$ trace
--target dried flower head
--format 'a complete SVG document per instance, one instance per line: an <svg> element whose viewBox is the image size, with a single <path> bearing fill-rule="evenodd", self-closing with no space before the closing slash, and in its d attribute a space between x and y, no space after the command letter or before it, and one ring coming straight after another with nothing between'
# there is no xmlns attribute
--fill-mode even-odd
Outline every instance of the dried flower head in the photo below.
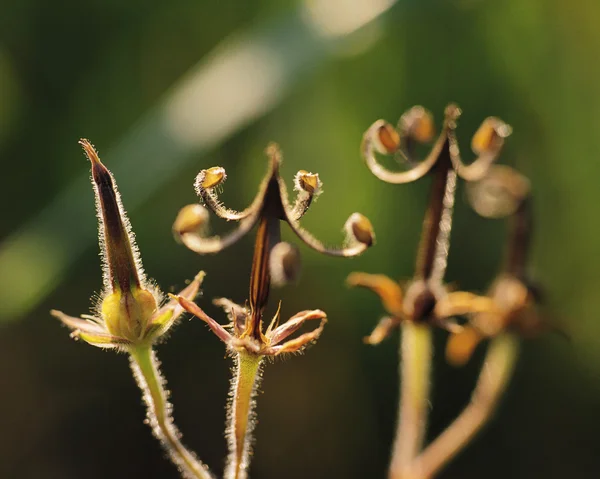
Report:
<svg viewBox="0 0 600 479"><path fill-rule="evenodd" d="M261 375L261 368L264 358L299 352L320 337L327 319L322 310L301 311L280 325L280 306L265 330L263 320L270 293L271 284L282 285L297 279L300 267L300 255L297 247L281 241L280 222L287 222L298 237L310 247L322 253L345 257L359 255L375 242L373 229L368 219L358 213L352 214L345 224L346 242L341 248L328 248L300 226L299 221L307 211L313 201L322 191L322 184L318 174L301 170L294 176L295 201L290 205L285 184L279 174L281 154L276 144L270 144L266 150L269 161L268 171L252 204L242 212L226 208L220 201L216 191L227 178L225 170L219 166L203 170L196 176L195 189L205 205L221 218L238 222L238 228L223 237L205 235L208 213L201 205L188 205L181 210L173 226L176 237L190 249L200 254L215 253L227 248L257 226L251 272L248 302L243 306L225 298L216 299L213 303L225 309L229 322L225 327L209 316L194 302L182 296L173 296L182 307L205 322L213 332L225 345L235 362L226 434L229 448L225 477L240 479L246 478L251 455L252 431L255 425L254 414L254 399ZM314 329L291 338L304 324L316 319L319 323Z"/></svg>
<svg viewBox="0 0 600 479"><path fill-rule="evenodd" d="M209 237L204 236L204 231L189 228L188 223L195 224L194 218L202 218L201 224L206 225L203 214L194 206L194 217L189 212L190 206L184 207L174 226L174 232L187 247L196 252L202 254L219 252L236 242L256 225L264 221L267 225L269 240L269 254L280 241L279 221L287 222L301 240L310 247L322 253L334 256L353 256L363 253L374 241L374 234L370 222L357 212L351 215L345 225L346 239L345 244L338 248L329 248L300 226L299 221L307 211L312 202L322 192L322 184L318 174L301 170L294 177L294 189L297 193L293 204L289 203L287 189L279 174L281 159L281 152L276 144L270 144L265 151L269 159L269 167L255 198L249 207L242 211L236 211L225 207L219 200L217 189L225 180L227 176L224 168L216 167L201 171L197 176L195 183L195 189L205 205L221 218L239 222L237 229L222 237L215 236Z"/></svg>
<svg viewBox="0 0 600 479"><path fill-rule="evenodd" d="M535 334L543 329L543 322L538 310L539 294L528 278L526 270L531 233L531 198L529 181L513 169L506 166L494 166L483 179L469 186L469 199L474 209L483 217L495 218L508 217L510 222L505 261L502 270L489 289L488 296L495 304L496 311L469 315L469 323L459 332L451 336L448 342L446 352L448 361L455 365L461 365L468 361L477 345L484 339L497 336L508 330L527 336ZM458 303L451 308L455 314L466 314L467 301L462 305Z"/></svg>
<svg viewBox="0 0 600 479"><path fill-rule="evenodd" d="M426 323L440 327L454 333L462 332L462 327L453 321L458 305L462 306L467 309L469 313L494 313L498 311L497 305L492 299L467 292L449 292L443 284L429 282L422 279L413 279L407 284L405 294L401 285L385 275L362 273L352 273L347 280L347 284L352 287L361 287L371 290L379 296L388 315L381 319L376 327L369 336L364 339L366 343L376 345L388 337L392 330L405 321L420 323Z"/></svg>
<svg viewBox="0 0 600 479"><path fill-rule="evenodd" d="M80 338L94 346L124 350L133 345L151 344L166 332L184 311L177 301L172 300L159 307L162 297L157 287L146 279L133 234L119 195L113 175L101 162L95 149L88 140L82 139L80 142L91 164L93 184L99 221L99 233L101 254L103 265L104 288L94 314L75 318L54 309L51 313L71 329L73 337ZM204 274L202 271L179 295L191 299L197 295Z"/></svg>
<svg viewBox="0 0 600 479"><path fill-rule="evenodd" d="M495 304L495 311L469 315L469 323L459 331L449 337L446 349L446 357L448 362L456 366L461 366L469 360L478 344L488 338L493 338L507 331L526 336L530 336L542 331L543 325L538 309L538 297L534 289L517 277L507 274L500 274L493 283L488 292L488 296ZM464 314L465 310L458 303L454 308L455 314Z"/></svg>
<svg viewBox="0 0 600 479"><path fill-rule="evenodd" d="M229 318L229 323L223 326L205 313L198 305L181 296L177 296L181 306L205 322L216 336L224 342L230 352L243 352L258 356L277 356L281 354L300 352L309 344L317 340L322 332L327 319L324 312L319 310L303 311L298 313L282 324L280 324L280 313L279 308L265 332L261 327L262 321L255 322L251 310L225 298L214 299L214 304L223 308ZM291 335L300 329L308 320L320 320L318 327L291 340L284 341Z"/></svg>
<svg viewBox="0 0 600 479"><path fill-rule="evenodd" d="M365 341L376 345L401 321L427 322L455 332L462 329L452 321L453 311L459 301L462 306L467 300L470 313L495 312L496 306L492 299L465 292L449 292L443 281L447 263L457 176L470 182L483 178L499 155L505 137L510 134L510 127L493 116L485 120L475 135L472 146L478 158L468 166L462 162L455 134L456 123L462 111L452 103L446 107L442 130L426 158L418 163L414 157L414 147L416 143L426 143L434 139L434 126L432 114L421 106L415 106L401 116L397 130L383 120L378 120L365 133L362 144L362 151L366 164L373 174L383 181L398 184L413 182L428 174L433 177L429 202L424 221L415 272L404 293L400 285L386 276L361 273L355 273L349 276L348 285L366 287L379 295L388 314ZM413 166L406 171L394 172L386 169L377 161L376 153L394 155Z"/></svg>
<svg viewBox="0 0 600 479"><path fill-rule="evenodd" d="M388 183L401 184L414 181L426 175L446 153L449 156L453 167L460 177L468 181L473 181L483 178L489 168L497 159L504 143L504 139L511 134L511 127L495 117L485 119L473 138L472 149L478 157L469 166L463 163L455 133L457 121L462 111L453 103L446 107L442 130L429 153L422 162L416 162L414 147L416 143L424 144L433 140L435 131L432 114L421 106L415 106L402 115L396 129L384 120L378 120L365 132L362 144L362 153L368 167L375 176ZM392 155L410 165L415 165L406 171L396 172L390 171L378 162L376 153Z"/></svg>
<svg viewBox="0 0 600 479"><path fill-rule="evenodd" d="M353 213L345 223L346 240L345 245L339 248L328 248L300 226L299 221L322 190L322 183L318 174L301 170L294 176L294 188L297 193L294 203L289 203L286 186L279 174L281 162L281 152L276 144L270 144L266 150L269 161L269 167L253 202L248 208L240 212L224 207L218 197L216 188L224 182L227 176L223 168L215 167L199 172L195 182L195 189L205 204L220 218L239 222L238 228L223 237L205 237L206 216L205 211L200 205L188 205L181 210L174 224L174 232L187 247L200 254L218 252L233 244L258 224L250 282L249 308L225 299L216 300L216 304L225 308L230 320L229 327L223 327L201 310L198 306L184 298L178 298L182 306L206 322L214 333L233 351L244 350L252 354L262 356L274 356L282 353L299 351L305 346L319 337L326 321L325 313L319 310L305 311L297 314L280 326L279 310L263 333L263 316L268 300L271 283L281 285L294 280L298 275L300 267L300 254L295 246L281 241L280 221L287 222L299 238L310 247L324 254L347 257L360 254L373 244L375 239L373 229L368 219L359 213ZM321 322L315 330L283 343L285 339L295 332L307 321L318 318Z"/></svg>

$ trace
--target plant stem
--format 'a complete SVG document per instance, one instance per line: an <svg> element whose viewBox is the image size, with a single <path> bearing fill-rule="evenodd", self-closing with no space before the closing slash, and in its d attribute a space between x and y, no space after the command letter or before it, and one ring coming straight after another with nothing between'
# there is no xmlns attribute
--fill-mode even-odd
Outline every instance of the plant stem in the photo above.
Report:
<svg viewBox="0 0 600 479"><path fill-rule="evenodd" d="M413 472L415 478L424 479L432 478L449 461L464 448L481 428L491 417L510 380L518 354L518 341L515 336L505 333L491 341L478 381L469 404L450 426L425 449L415 462Z"/></svg>
<svg viewBox="0 0 600 479"><path fill-rule="evenodd" d="M454 197L456 189L456 173L452 168L452 164L446 145L440 155L436 164L430 174L433 178L430 191L429 201L424 218L420 242L417 253L417 259L415 271L415 277L429 280L442 281L446 267L446 259L448 252L454 202Z"/></svg>
<svg viewBox="0 0 600 479"><path fill-rule="evenodd" d="M230 395L231 399L230 408L228 412L228 423L226 431L228 441L229 453L225 475L225 479L245 479L250 462L252 440L251 435L255 425L254 411L255 403L254 397L260 380L260 368L262 360L261 356L242 351L237 353L235 370L235 375L231 382L231 390Z"/></svg>
<svg viewBox="0 0 600 479"><path fill-rule="evenodd" d="M431 328L425 324L417 324L411 321L407 321L402 324L402 330L400 350L400 399L397 428L389 473L389 479L407 479L410 472L412 463L419 453L424 439L427 421L427 411L429 406L430 375L432 354L431 337Z"/></svg>
<svg viewBox="0 0 600 479"><path fill-rule="evenodd" d="M158 369L159 363L153 350L148 345L130 349L131 366L137 382L143 393L143 397L148 409L147 416L154 435L160 442L172 461L178 468L183 477L187 479L212 479L212 475L204 464L196 458L195 454L187 449L180 441L181 434L175 425L171 416L172 406L167 402L168 393L164 388L165 382Z"/></svg>

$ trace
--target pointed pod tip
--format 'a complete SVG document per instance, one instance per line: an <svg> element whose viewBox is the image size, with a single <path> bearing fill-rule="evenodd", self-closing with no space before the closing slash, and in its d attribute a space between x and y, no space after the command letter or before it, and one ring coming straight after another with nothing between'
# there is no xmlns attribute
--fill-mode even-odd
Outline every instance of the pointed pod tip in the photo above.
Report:
<svg viewBox="0 0 600 479"><path fill-rule="evenodd" d="M444 114L447 121L455 121L459 119L462 114L462 111L460 107L455 103L451 103L446 106L446 107L444 111Z"/></svg>
<svg viewBox="0 0 600 479"><path fill-rule="evenodd" d="M91 162L92 175L93 181L98 185L105 185L109 187L109 189L114 189L111 173L101 161L95 148L89 140L83 138L79 140L79 142L83 149L87 158Z"/></svg>
<svg viewBox="0 0 600 479"><path fill-rule="evenodd" d="M81 145L89 161L94 165L100 165L102 164L100 160L97 152L95 148L88 139L82 138L77 142Z"/></svg>
<svg viewBox="0 0 600 479"><path fill-rule="evenodd" d="M274 142L270 142L267 146L265 150L266 155L267 155L271 162L271 166L274 170L278 169L282 161L282 155L281 150L279 144Z"/></svg>

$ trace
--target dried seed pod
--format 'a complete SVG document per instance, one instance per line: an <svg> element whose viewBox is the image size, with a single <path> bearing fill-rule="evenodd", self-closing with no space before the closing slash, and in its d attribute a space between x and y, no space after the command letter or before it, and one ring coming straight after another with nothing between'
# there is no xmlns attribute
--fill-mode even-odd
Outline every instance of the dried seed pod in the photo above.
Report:
<svg viewBox="0 0 600 479"><path fill-rule="evenodd" d="M316 196L320 194L322 186L322 183L319 177L318 173L311 173L304 170L300 170L295 174L294 181L295 189L299 191L302 190L314 196Z"/></svg>
<svg viewBox="0 0 600 479"><path fill-rule="evenodd" d="M101 255L103 260L104 282L104 290L100 296L94 315L84 315L80 318L71 317L53 309L52 314L70 328L73 336L100 348L111 348L126 351L133 347L150 345L169 330L184 311L177 301L169 301L159 308L162 296L157 287L146 279L133 233L121 201L113 175L100 160L97 152L88 140L82 139L80 143L91 163L93 184L98 212ZM200 272L193 281L179 295L192 300L196 295L205 274ZM185 221L179 220L190 228L190 214L185 214Z"/></svg>
<svg viewBox="0 0 600 479"><path fill-rule="evenodd" d="M301 259L299 250L296 246L286 242L279 242L272 250L270 254L270 261L269 265L272 282L275 286L282 286L296 280L299 275L301 267Z"/></svg>
<svg viewBox="0 0 600 479"><path fill-rule="evenodd" d="M215 187L222 183L226 180L227 176L224 168L218 166L216 167L212 167L206 170L201 170L199 174L197 175L195 183L195 188L198 193L202 190L210 189Z"/></svg>
<svg viewBox="0 0 600 479"><path fill-rule="evenodd" d="M489 218L500 218L505 217L514 213L525 198L529 195L530 189L529 181L522 175L512 168L504 165L496 165L490 169L489 173L481 180L474 183L469 183L467 191L470 202L475 211L481 216Z"/></svg>
<svg viewBox="0 0 600 479"><path fill-rule="evenodd" d="M498 148L499 140L508 137L512 131L511 127L496 117L488 117L483 122L472 138L471 147L475 154L480 155Z"/></svg>
<svg viewBox="0 0 600 479"><path fill-rule="evenodd" d="M397 151L401 143L401 139L399 134L393 126L384 120L379 120L374 127L372 140L373 142L373 146L378 153L389 155Z"/></svg>
<svg viewBox="0 0 600 479"><path fill-rule="evenodd" d="M345 229L349 237L365 245L370 246L374 244L375 236L371 222L363 215L359 213L353 213L346 222Z"/></svg>
<svg viewBox="0 0 600 479"><path fill-rule="evenodd" d="M269 229L273 230L274 225L281 221L287 222L294 232L303 242L316 251L333 256L351 257L363 253L369 245L358 241L352 241L351 245L331 248L324 245L300 225L299 221L307 211L314 198L320 193L322 184L318 175L302 170L295 175L295 189L297 193L294 203L290 203L286 186L280 175L282 156L280 149L276 144L272 143L265 149L269 160L267 172L252 203L243 210L239 211L228 208L220 201L217 188L226 178L225 170L218 166L200 172L195 181L195 188L204 205L222 219L238 222L238 226L226 234L210 236L202 234L184 234L180 236L181 241L190 249L200 254L209 254L221 251L233 244L249 232L263 219L269 220Z"/></svg>
<svg viewBox="0 0 600 479"><path fill-rule="evenodd" d="M206 208L205 208L199 204L190 204L181 208L173 224L173 231L176 238L184 234L203 234L209 222L209 214Z"/></svg>
<svg viewBox="0 0 600 479"><path fill-rule="evenodd" d="M433 114L421 106L415 106L401 116L400 123L402 130L406 135L420 143L426 143L431 141L435 134L435 129L433 119Z"/></svg>

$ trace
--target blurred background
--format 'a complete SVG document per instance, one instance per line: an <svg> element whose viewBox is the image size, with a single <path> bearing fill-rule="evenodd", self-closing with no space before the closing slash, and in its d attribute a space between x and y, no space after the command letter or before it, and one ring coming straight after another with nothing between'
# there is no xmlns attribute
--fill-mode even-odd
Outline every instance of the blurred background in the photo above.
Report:
<svg viewBox="0 0 600 479"><path fill-rule="evenodd" d="M455 101L464 109L458 132L466 157L471 136L485 116L497 115L515 128L500 161L517 167L533 181L536 226L531 271L546 290L548 315L570 338L550 333L525 343L515 376L494 420L441 475L446 478L596 477L600 466L600 317L599 241L600 113L600 5L597 1L527 0L443 0L170 1L83 1L1 0L0 5L0 160L2 167L0 239L0 478L177 478L143 421L144 411L125 358L75 342L48 312L53 307L74 315L89 312L91 296L102 288L90 170L76 140L89 137L116 177L149 275L168 292L182 287L200 268L208 272L201 307L224 321L209 299L223 295L242 303L246 297L253 239L248 237L222 254L200 258L172 240L171 225L179 208L196 200L192 185L198 170L220 164L230 173L222 197L231 207L242 208L252 200L266 165L263 149L271 139L280 143L284 153L283 176L290 182L298 168L320 173L325 191L302 222L318 237L331 244L342 241L341 225L352 212L360 211L373 221L378 245L356 260L323 257L301 245L304 272L297 285L272 292L272 307L281 297L283 317L311 307L327 310L330 320L320 341L305 354L267 366L259 398L253 478L385 477L395 419L397 388L397 337L375 348L361 344L384 312L375 295L346 289L343 279L353 270L384 273L401 280L411 277L429 181L403 186L385 185L368 172L358 153L362 132L378 117L393 122L414 103L426 106L440 119L446 102ZM184 441L220 475L226 450L223 429L230 365L221 343L197 320L183 322L159 350ZM467 207L462 184L458 194L447 280L469 290L484 291L501 263L505 224L479 218ZM477 359L461 371L447 367L440 351L436 358L430 434L437 434L467 402L478 369ZM221 232L232 226L214 220L213 231Z"/></svg>

